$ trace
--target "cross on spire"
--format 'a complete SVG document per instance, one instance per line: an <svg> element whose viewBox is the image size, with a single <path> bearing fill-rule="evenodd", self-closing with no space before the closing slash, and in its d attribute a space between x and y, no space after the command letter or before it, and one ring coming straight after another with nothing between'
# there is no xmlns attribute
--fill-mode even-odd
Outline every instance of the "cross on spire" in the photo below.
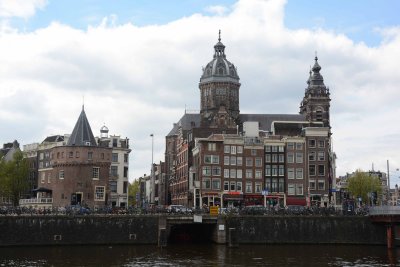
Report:
<svg viewBox="0 0 400 267"><path fill-rule="evenodd" d="M221 30L219 30L219 36L218 40L220 43L221 39Z"/></svg>

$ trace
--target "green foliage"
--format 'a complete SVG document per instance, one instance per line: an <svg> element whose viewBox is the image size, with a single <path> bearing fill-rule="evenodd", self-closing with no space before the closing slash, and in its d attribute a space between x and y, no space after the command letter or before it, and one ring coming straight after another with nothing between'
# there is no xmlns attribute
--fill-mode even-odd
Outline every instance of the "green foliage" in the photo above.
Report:
<svg viewBox="0 0 400 267"><path fill-rule="evenodd" d="M136 206L137 202L136 199L136 195L139 191L139 180L134 180L133 182L129 184L129 196L128 194L129 200L129 205L132 206Z"/></svg>
<svg viewBox="0 0 400 267"><path fill-rule="evenodd" d="M19 200L22 194L25 193L29 186L28 180L29 168L27 160L23 157L23 153L21 151L17 151L14 155L12 160L7 162L3 160L0 161L0 195L11 198L15 207L19 204Z"/></svg>
<svg viewBox="0 0 400 267"><path fill-rule="evenodd" d="M378 177L377 176L373 176L368 173L364 172L360 170L357 170L354 176L348 179L348 191L355 197L361 197L363 202L364 203L368 203L369 198L368 194L372 192L377 192L378 196L381 194L382 190L381 183Z"/></svg>

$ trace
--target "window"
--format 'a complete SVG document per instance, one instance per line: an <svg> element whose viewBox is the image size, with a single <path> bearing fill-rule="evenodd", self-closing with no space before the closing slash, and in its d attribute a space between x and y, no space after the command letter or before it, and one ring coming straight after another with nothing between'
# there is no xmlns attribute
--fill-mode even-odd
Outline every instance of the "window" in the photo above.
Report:
<svg viewBox="0 0 400 267"><path fill-rule="evenodd" d="M230 165L236 165L236 157L235 156L231 156L230 159Z"/></svg>
<svg viewBox="0 0 400 267"><path fill-rule="evenodd" d="M321 151L319 151L318 154L318 161L324 161L325 159L325 152Z"/></svg>
<svg viewBox="0 0 400 267"><path fill-rule="evenodd" d="M235 191L236 189L236 182L230 182L230 191Z"/></svg>
<svg viewBox="0 0 400 267"><path fill-rule="evenodd" d="M279 157L278 160L280 163L284 163L284 154L279 154L278 157Z"/></svg>
<svg viewBox="0 0 400 267"><path fill-rule="evenodd" d="M318 143L318 147L320 148L324 148L325 146L325 141L323 140L319 140Z"/></svg>
<svg viewBox="0 0 400 267"><path fill-rule="evenodd" d="M236 178L236 169L231 169L230 172L230 178Z"/></svg>
<svg viewBox="0 0 400 267"><path fill-rule="evenodd" d="M211 189L211 179L209 178L203 178L203 180L202 185L203 189Z"/></svg>
<svg viewBox="0 0 400 267"><path fill-rule="evenodd" d="M215 176L220 176L221 174L221 167L217 166L212 166L212 175Z"/></svg>
<svg viewBox="0 0 400 267"><path fill-rule="evenodd" d="M230 157L228 156L224 156L224 165L229 165L230 161Z"/></svg>
<svg viewBox="0 0 400 267"><path fill-rule="evenodd" d="M303 168L296 168L296 179L303 179Z"/></svg>
<svg viewBox="0 0 400 267"><path fill-rule="evenodd" d="M230 153L230 146L229 145L225 145L224 148L224 153Z"/></svg>
<svg viewBox="0 0 400 267"><path fill-rule="evenodd" d="M284 152L284 146L278 146L278 151L280 152Z"/></svg>
<svg viewBox="0 0 400 267"><path fill-rule="evenodd" d="M237 166L242 166L243 162L243 158L241 157L237 157Z"/></svg>
<svg viewBox="0 0 400 267"><path fill-rule="evenodd" d="M271 152L271 150L272 150L270 145L266 145L268 146L265 146L265 151L267 152Z"/></svg>
<svg viewBox="0 0 400 267"><path fill-rule="evenodd" d="M208 143L208 151L216 151L216 143Z"/></svg>
<svg viewBox="0 0 400 267"><path fill-rule="evenodd" d="M247 179L252 178L253 178L253 170L251 169L246 169L246 178L249 178Z"/></svg>
<svg viewBox="0 0 400 267"><path fill-rule="evenodd" d="M111 176L113 177L117 177L118 175L118 166L111 166L110 171Z"/></svg>
<svg viewBox="0 0 400 267"><path fill-rule="evenodd" d="M88 152L88 160L92 160L93 158L93 152Z"/></svg>
<svg viewBox="0 0 400 267"><path fill-rule="evenodd" d="M98 167L93 167L92 170L92 178L95 179L99 179L99 174L100 168Z"/></svg>
<svg viewBox="0 0 400 267"><path fill-rule="evenodd" d="M283 165L279 165L278 168L278 172L279 176L284 176L284 166Z"/></svg>
<svg viewBox="0 0 400 267"><path fill-rule="evenodd" d="M315 180L309 180L309 186L310 190L315 190L316 188Z"/></svg>
<svg viewBox="0 0 400 267"><path fill-rule="evenodd" d="M255 183L255 193L261 193L261 183Z"/></svg>
<svg viewBox="0 0 400 267"><path fill-rule="evenodd" d="M101 153L101 159L104 159L104 153Z"/></svg>
<svg viewBox="0 0 400 267"><path fill-rule="evenodd" d="M113 193L117 193L117 182L115 181L110 181L109 186L110 184L110 191Z"/></svg>
<svg viewBox="0 0 400 267"><path fill-rule="evenodd" d="M204 163L209 164L219 164L219 156L217 155L205 155L204 158Z"/></svg>
<svg viewBox="0 0 400 267"><path fill-rule="evenodd" d="M236 154L236 146L231 146L231 154Z"/></svg>
<svg viewBox="0 0 400 267"><path fill-rule="evenodd" d="M265 170L265 176L271 176L271 165L266 165Z"/></svg>
<svg viewBox="0 0 400 267"><path fill-rule="evenodd" d="M51 183L51 173L48 173L48 183Z"/></svg>
<svg viewBox="0 0 400 267"><path fill-rule="evenodd" d="M294 179L294 169L292 168L288 168L288 179Z"/></svg>
<svg viewBox="0 0 400 267"><path fill-rule="evenodd" d="M236 183L237 187L237 189L236 187L237 191L241 192L242 190L242 182L238 182Z"/></svg>
<svg viewBox="0 0 400 267"><path fill-rule="evenodd" d="M125 181L123 183L123 192L125 195L128 191L128 183L129 182Z"/></svg>
<svg viewBox="0 0 400 267"><path fill-rule="evenodd" d="M314 139L310 139L308 143L309 143L309 147L314 148L316 147L316 140Z"/></svg>
<svg viewBox="0 0 400 267"><path fill-rule="evenodd" d="M325 190L325 181L321 180L318 180L318 190Z"/></svg>
<svg viewBox="0 0 400 267"><path fill-rule="evenodd" d="M270 163L271 161L271 155L270 154L266 154L265 157L265 162Z"/></svg>
<svg viewBox="0 0 400 267"><path fill-rule="evenodd" d="M246 158L246 166L250 166L249 167L253 166L253 158L247 157Z"/></svg>
<svg viewBox="0 0 400 267"><path fill-rule="evenodd" d="M246 193L252 193L252 183L250 182L246 182Z"/></svg>
<svg viewBox="0 0 400 267"><path fill-rule="evenodd" d="M256 157L255 160L255 166L258 167L262 167L262 158L260 157Z"/></svg>
<svg viewBox="0 0 400 267"><path fill-rule="evenodd" d="M64 179L64 170L60 170L59 173L59 179Z"/></svg>
<svg viewBox="0 0 400 267"><path fill-rule="evenodd" d="M78 157L79 159L80 155L79 150L78 152L77 150L75 154L77 159Z"/></svg>
<svg viewBox="0 0 400 267"><path fill-rule="evenodd" d="M228 191L229 189L229 182L228 181L224 181L224 191Z"/></svg>
<svg viewBox="0 0 400 267"><path fill-rule="evenodd" d="M274 152L278 152L278 146L271 146L271 147L272 150L270 151Z"/></svg>
<svg viewBox="0 0 400 267"><path fill-rule="evenodd" d="M287 145L287 149L290 150L294 150L294 143L292 142L288 142Z"/></svg>
<svg viewBox="0 0 400 267"><path fill-rule="evenodd" d="M296 195L302 195L304 194L303 185L304 184L296 184Z"/></svg>
<svg viewBox="0 0 400 267"><path fill-rule="evenodd" d="M237 146L237 152L238 154L242 154L243 152L243 147L241 146Z"/></svg>
<svg viewBox="0 0 400 267"><path fill-rule="evenodd" d="M128 163L129 159L129 154L124 154L124 163ZM104 153L102 153L102 159L104 159Z"/></svg>
<svg viewBox="0 0 400 267"><path fill-rule="evenodd" d="M277 176L278 174L278 166L276 165L272 165L272 176Z"/></svg>
<svg viewBox="0 0 400 267"><path fill-rule="evenodd" d="M40 160L43 160L44 158L44 153L40 153L39 156Z"/></svg>
<svg viewBox="0 0 400 267"><path fill-rule="evenodd" d="M103 186L96 186L95 189L95 199L93 200L98 201L104 201L105 199L105 187Z"/></svg>
<svg viewBox="0 0 400 267"><path fill-rule="evenodd" d="M224 178L229 178L229 173L230 175L229 169L224 169Z"/></svg>
<svg viewBox="0 0 400 267"><path fill-rule="evenodd" d="M118 143L118 139L113 138L112 140L113 142L113 147L117 147Z"/></svg>
<svg viewBox="0 0 400 267"><path fill-rule="evenodd" d="M252 156L256 156L257 154L257 150L255 149L251 149L251 154Z"/></svg>
<svg viewBox="0 0 400 267"><path fill-rule="evenodd" d="M302 150L303 148L303 144L301 143L296 143L296 150Z"/></svg>
<svg viewBox="0 0 400 267"><path fill-rule="evenodd" d="M242 176L242 169L237 169L237 178L240 178L241 180Z"/></svg>
<svg viewBox="0 0 400 267"><path fill-rule="evenodd" d="M324 176L325 174L325 165L318 165L318 175L320 176Z"/></svg>
<svg viewBox="0 0 400 267"><path fill-rule="evenodd" d="M127 178L128 176L128 167L124 167L124 177Z"/></svg>
<svg viewBox="0 0 400 267"><path fill-rule="evenodd" d="M316 166L314 165L309 165L309 175L311 176L315 176L316 174Z"/></svg>
<svg viewBox="0 0 400 267"><path fill-rule="evenodd" d="M218 177L217 179L212 179L212 189L215 190L220 190L221 188L221 181Z"/></svg>
<svg viewBox="0 0 400 267"><path fill-rule="evenodd" d="M279 192L284 192L285 191L284 184L284 179L278 179L278 186Z"/></svg>
<svg viewBox="0 0 400 267"><path fill-rule="evenodd" d="M205 176L210 176L211 174L211 167L209 166L203 166L202 170L202 174Z"/></svg>
<svg viewBox="0 0 400 267"><path fill-rule="evenodd" d="M278 155L277 154L273 154L272 157L272 161L273 163L277 163L278 161Z"/></svg>
<svg viewBox="0 0 400 267"><path fill-rule="evenodd" d="M294 153L288 153L287 156L287 162L290 163L294 163Z"/></svg>
<svg viewBox="0 0 400 267"><path fill-rule="evenodd" d="M278 190L278 183L276 178L273 178L272 180L272 184L271 191L273 192L277 192Z"/></svg>
<svg viewBox="0 0 400 267"><path fill-rule="evenodd" d="M316 152L314 151L310 151L309 156L309 161L315 161L316 157Z"/></svg>
<svg viewBox="0 0 400 267"><path fill-rule="evenodd" d="M318 108L316 111L316 121L322 121L323 119L323 113L322 108Z"/></svg>
<svg viewBox="0 0 400 267"><path fill-rule="evenodd" d="M73 158L73 154L74 154L71 150L69 153L69 158Z"/></svg>
<svg viewBox="0 0 400 267"><path fill-rule="evenodd" d="M296 153L296 163L303 163L303 153Z"/></svg>
<svg viewBox="0 0 400 267"><path fill-rule="evenodd" d="M295 184L288 184L288 195L295 195Z"/></svg>
<svg viewBox="0 0 400 267"><path fill-rule="evenodd" d="M258 179L262 178L262 170L258 169L256 169L255 172L255 178Z"/></svg>

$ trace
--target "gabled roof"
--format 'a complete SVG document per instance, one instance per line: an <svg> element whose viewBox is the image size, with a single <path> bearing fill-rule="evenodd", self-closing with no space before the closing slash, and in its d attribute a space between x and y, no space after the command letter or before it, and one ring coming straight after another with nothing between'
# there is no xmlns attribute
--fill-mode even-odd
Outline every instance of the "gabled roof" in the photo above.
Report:
<svg viewBox="0 0 400 267"><path fill-rule="evenodd" d="M97 146L97 144L93 134L88 120L85 113L84 108L82 106L82 110L77 122L69 139L67 145L70 146Z"/></svg>

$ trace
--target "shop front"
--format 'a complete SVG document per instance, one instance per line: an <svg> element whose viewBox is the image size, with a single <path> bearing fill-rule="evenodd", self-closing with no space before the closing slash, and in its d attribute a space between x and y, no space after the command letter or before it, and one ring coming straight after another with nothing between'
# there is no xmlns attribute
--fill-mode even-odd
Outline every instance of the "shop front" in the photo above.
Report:
<svg viewBox="0 0 400 267"><path fill-rule="evenodd" d="M221 206L221 197L218 192L205 192L201 194L202 205L203 207L205 206L209 207L214 206Z"/></svg>
<svg viewBox="0 0 400 267"><path fill-rule="evenodd" d="M238 208L243 205L243 196L242 192L229 192L223 194L223 206L221 207L229 208L238 207Z"/></svg>
<svg viewBox="0 0 400 267"><path fill-rule="evenodd" d="M265 198L265 206L270 207L274 207L278 205L278 206L283 208L284 207L287 205L286 202L286 195L283 193L271 193L273 194L266 195Z"/></svg>
<svg viewBox="0 0 400 267"><path fill-rule="evenodd" d="M259 194L245 194L244 197L244 206L261 205L263 205L263 195Z"/></svg>

